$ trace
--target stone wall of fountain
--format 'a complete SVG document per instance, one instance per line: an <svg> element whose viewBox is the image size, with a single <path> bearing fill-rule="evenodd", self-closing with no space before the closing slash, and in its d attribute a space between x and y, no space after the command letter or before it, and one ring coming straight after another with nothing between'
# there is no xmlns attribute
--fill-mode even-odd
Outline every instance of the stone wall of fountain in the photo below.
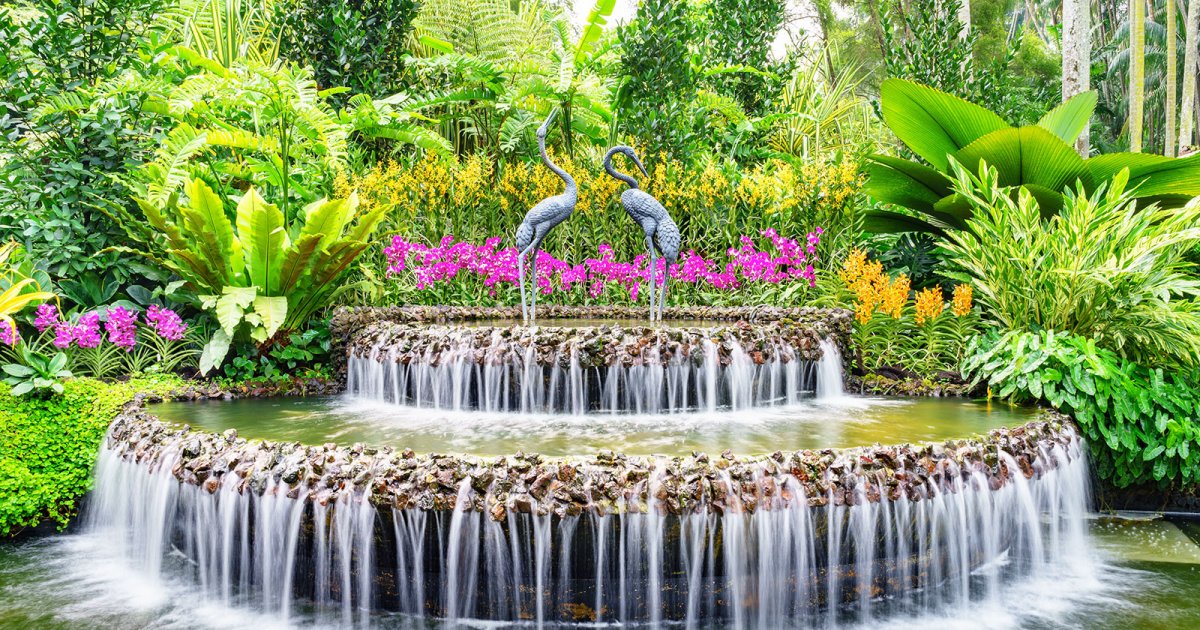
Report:
<svg viewBox="0 0 1200 630"><path fill-rule="evenodd" d="M666 315L674 324L656 327L638 323L639 313L627 307L550 308L537 328L515 324L516 308L470 309L409 307L405 308L342 310L330 325L341 352L347 357L347 389L351 394L400 404L458 410L575 413L604 412L665 413L698 410L740 409L767 404L794 403L821 388L836 389L829 379L841 379L840 346L847 341L852 313L838 309L718 308L673 308ZM840 363L822 372L817 365L825 356Z"/></svg>
<svg viewBox="0 0 1200 630"><path fill-rule="evenodd" d="M138 399L114 421L100 457L89 527L111 531L115 544L128 544L130 556L154 574L173 549L183 554L205 596L231 603L246 602L286 616L314 607L342 623L363 623L379 609L424 616L558 622L679 620L692 627L704 620L725 619L740 627L807 626L967 604L993 595L1011 574L1034 572L1045 563L1067 561L1083 542L1083 515L1088 505L1087 465L1073 425L1060 416L945 444L774 453L754 458L698 455L682 458L639 458L607 453L584 459L549 459L525 454L489 459L366 448L255 442L168 425L148 414ZM1008 560L984 571L979 566L1003 556Z"/></svg>

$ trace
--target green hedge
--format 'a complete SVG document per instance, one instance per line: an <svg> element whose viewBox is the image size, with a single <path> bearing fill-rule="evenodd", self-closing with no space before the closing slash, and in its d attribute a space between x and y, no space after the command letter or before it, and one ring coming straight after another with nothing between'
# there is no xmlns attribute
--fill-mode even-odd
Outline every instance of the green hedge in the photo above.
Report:
<svg viewBox="0 0 1200 630"><path fill-rule="evenodd" d="M6 537L50 519L63 528L76 511L78 501L91 487L93 469L99 447L109 424L122 405L140 391L167 391L181 384L176 378L161 376L110 384L92 379L74 379L66 382L64 394L48 398L12 397L8 386L0 385L0 537Z"/></svg>
<svg viewBox="0 0 1200 630"><path fill-rule="evenodd" d="M1195 373L1171 372L1137 365L1095 345L1094 340L1058 333L1009 332L1003 335L992 334L976 338L968 349L962 370L970 378L988 381L992 395L1008 399L1045 402L1074 418L1087 442L1097 475L1119 488L1145 484L1165 486L1200 484L1200 380Z"/></svg>

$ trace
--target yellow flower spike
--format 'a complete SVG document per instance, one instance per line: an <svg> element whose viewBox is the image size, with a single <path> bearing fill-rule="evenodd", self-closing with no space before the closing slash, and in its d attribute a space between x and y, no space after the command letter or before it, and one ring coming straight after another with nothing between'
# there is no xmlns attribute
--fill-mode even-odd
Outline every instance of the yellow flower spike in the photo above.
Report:
<svg viewBox="0 0 1200 630"><path fill-rule="evenodd" d="M881 301L881 310L895 319L901 318L904 305L907 303L911 285L910 280L906 274L902 274L894 280L888 282L885 275L883 282L886 286Z"/></svg>
<svg viewBox="0 0 1200 630"><path fill-rule="evenodd" d="M941 314L945 305L941 287L923 289L916 294L915 307L915 316L917 325L922 325L927 321L935 321Z"/></svg>
<svg viewBox="0 0 1200 630"><path fill-rule="evenodd" d="M970 285L962 284L957 284L954 289L952 299L952 311L955 316L961 317L970 313L972 309L973 289Z"/></svg>

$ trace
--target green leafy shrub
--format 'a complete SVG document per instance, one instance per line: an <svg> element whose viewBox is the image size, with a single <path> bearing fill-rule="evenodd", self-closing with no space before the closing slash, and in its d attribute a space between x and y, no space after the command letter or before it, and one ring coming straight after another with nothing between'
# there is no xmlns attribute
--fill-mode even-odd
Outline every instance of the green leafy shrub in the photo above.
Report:
<svg viewBox="0 0 1200 630"><path fill-rule="evenodd" d="M61 379L71 378L72 373L66 369L68 358L66 354L60 352L50 356L41 355L26 346L21 349L21 363L4 364L3 371L8 375L3 381L12 387L10 394L15 397L32 394L36 396L50 394L63 394L64 388Z"/></svg>
<svg viewBox="0 0 1200 630"><path fill-rule="evenodd" d="M155 30L154 18L163 8L163 0L33 0L0 6L0 37L5 49L0 56L0 239L16 239L53 277L69 279L62 292L74 300L74 283L86 281L116 287L149 270L132 257L113 252L98 253L121 239L121 232L101 210L111 205L130 206L129 189L121 177L135 168L149 151L150 123L140 115L137 95L97 93L93 85L145 63L138 50L144 38Z"/></svg>
<svg viewBox="0 0 1200 630"><path fill-rule="evenodd" d="M1047 221L1035 197L1024 189L1013 198L992 168L984 169L977 178L960 167L956 191L974 210L965 230L949 233L945 247L949 265L958 270L942 274L972 284L987 316L1007 330L1055 330L1094 339L1098 345L1144 365L1198 365L1196 352L1200 345L1200 284L1186 255L1200 240L1200 203L1191 203L1180 209L1139 208L1127 186L1128 174L1124 171L1092 191L1067 191L1062 211Z"/></svg>
<svg viewBox="0 0 1200 630"><path fill-rule="evenodd" d="M284 26L281 50L285 57L312 66L317 84L327 87L344 86L355 92L380 97L400 91L407 44L419 6L415 0L297 0L276 5Z"/></svg>
<svg viewBox="0 0 1200 630"><path fill-rule="evenodd" d="M644 155L651 161L661 153L688 162L699 149L699 140L691 103L695 97L698 78L693 70L691 47L697 28L687 3L674 0L646 0L639 5L636 18L620 30L623 76L618 98L618 125L645 147Z"/></svg>
<svg viewBox="0 0 1200 630"><path fill-rule="evenodd" d="M63 528L76 511L78 500L90 489L93 469L99 447L109 424L122 405L140 391L166 392L179 384L174 378L161 377L154 379L138 379L116 384L107 384L93 379L76 379L65 382L63 395L47 399L13 397L6 386L0 386L0 537L9 536L49 519Z"/></svg>
<svg viewBox="0 0 1200 630"><path fill-rule="evenodd" d="M963 364L965 375L988 382L993 395L1020 401L1043 401L1074 418L1089 446L1097 474L1118 487L1152 483L1162 487L1172 484L1192 484L1200 482L1200 386L1196 373L1175 373L1147 368L1128 361L1080 336L1045 332L1013 332L993 334L973 339Z"/></svg>
<svg viewBox="0 0 1200 630"><path fill-rule="evenodd" d="M915 81L987 106L993 110L1012 109L1009 104L1019 90L1008 71L1008 66L1017 51L1007 46L998 59L984 61L976 54L975 45L979 35L975 27L967 37L960 36L964 25L959 20L960 0L914 0L903 2L884 0L884 9L879 16L886 76Z"/></svg>
<svg viewBox="0 0 1200 630"><path fill-rule="evenodd" d="M220 325L199 359L202 373L219 364L240 329L258 342L265 342L279 331L290 332L300 327L312 314L333 302L339 294L353 287L335 282L368 246L371 235L390 207L386 204L360 214L357 196L333 200L321 199L305 207L296 219L289 219L280 208L265 201L253 187L244 193L236 203L233 220L228 216L224 200L205 182L197 178L186 185L187 204L180 204L174 195L162 206L139 200L154 231L147 231L146 251L139 252L180 276L201 295L206 307L214 312Z"/></svg>

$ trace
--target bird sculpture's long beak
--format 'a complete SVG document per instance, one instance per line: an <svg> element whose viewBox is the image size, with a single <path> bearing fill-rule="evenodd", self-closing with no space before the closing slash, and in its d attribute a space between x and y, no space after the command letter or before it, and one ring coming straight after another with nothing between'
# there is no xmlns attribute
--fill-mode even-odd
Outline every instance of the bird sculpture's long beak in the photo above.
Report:
<svg viewBox="0 0 1200 630"><path fill-rule="evenodd" d="M552 108L549 114L545 120L542 126L543 129L548 129L549 127L557 116L559 112L558 106Z"/></svg>
<svg viewBox="0 0 1200 630"><path fill-rule="evenodd" d="M645 178L649 176L643 164L637 156L633 154L633 160L636 165Z"/></svg>

